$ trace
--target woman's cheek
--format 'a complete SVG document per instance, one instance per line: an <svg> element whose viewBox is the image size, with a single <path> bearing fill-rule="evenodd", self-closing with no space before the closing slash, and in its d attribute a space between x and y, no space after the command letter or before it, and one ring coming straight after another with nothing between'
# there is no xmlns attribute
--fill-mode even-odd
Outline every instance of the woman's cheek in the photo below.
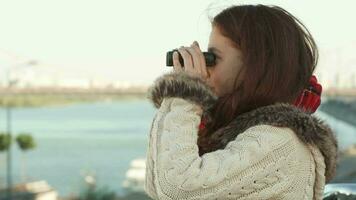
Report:
<svg viewBox="0 0 356 200"><path fill-rule="evenodd" d="M221 91L222 93L221 89L222 89L220 80L216 77L214 77L214 83L213 87L215 92L217 96L221 96Z"/></svg>
<svg viewBox="0 0 356 200"><path fill-rule="evenodd" d="M220 96L221 92L221 83L220 76L217 66L213 66L215 67L209 70L210 76L209 75L208 82L209 84L213 89L216 95Z"/></svg>

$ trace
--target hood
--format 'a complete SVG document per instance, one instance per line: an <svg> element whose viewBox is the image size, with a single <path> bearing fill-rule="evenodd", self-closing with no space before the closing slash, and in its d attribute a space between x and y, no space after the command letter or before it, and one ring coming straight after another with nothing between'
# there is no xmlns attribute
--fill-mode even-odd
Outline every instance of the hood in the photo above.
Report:
<svg viewBox="0 0 356 200"><path fill-rule="evenodd" d="M327 183L335 176L338 152L338 144L334 133L327 123L316 116L305 112L301 109L291 104L285 103L277 103L264 106L242 114L238 116L226 126L205 137L214 145L207 151L212 151L217 149L224 148L228 142L234 140L236 136L244 131L248 128L260 124L266 124L283 127L288 127L292 129L303 143L313 145L317 147L323 155L325 163L325 179ZM198 77L192 76L184 72L172 71L157 78L152 86L148 90L148 98L156 108L159 108L164 97L178 97L183 98L201 106L205 115L209 117L209 111L216 102L218 98L213 92L212 88L207 85L206 82Z"/></svg>

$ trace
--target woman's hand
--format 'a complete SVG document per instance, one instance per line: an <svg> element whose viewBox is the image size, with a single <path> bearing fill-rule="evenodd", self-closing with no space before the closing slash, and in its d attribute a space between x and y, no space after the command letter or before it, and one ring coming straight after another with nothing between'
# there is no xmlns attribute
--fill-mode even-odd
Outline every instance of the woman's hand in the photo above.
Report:
<svg viewBox="0 0 356 200"><path fill-rule="evenodd" d="M199 77L205 81L207 80L209 76L208 73L206 65L204 56L201 50L200 49L199 45L195 40L190 47L186 47L182 46L178 49L179 52L183 58L184 63L184 67L182 67L179 61L178 53L176 52L173 53L173 65L174 71L183 71L189 74L190 75Z"/></svg>

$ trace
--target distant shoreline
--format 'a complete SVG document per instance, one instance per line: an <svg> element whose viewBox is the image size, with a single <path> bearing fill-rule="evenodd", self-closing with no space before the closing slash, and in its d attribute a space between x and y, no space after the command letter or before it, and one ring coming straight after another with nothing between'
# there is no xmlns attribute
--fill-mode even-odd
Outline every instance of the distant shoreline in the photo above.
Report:
<svg viewBox="0 0 356 200"><path fill-rule="evenodd" d="M74 93L70 94L71 93L58 94L60 93L54 94L56 93L48 94L0 94L0 107L5 107L9 106L14 107L36 107L57 106L70 104L77 103L91 102L114 101L129 100L138 99L142 99L146 98L146 92L142 93L127 93L129 94L121 93L104 94L92 93L78 94Z"/></svg>

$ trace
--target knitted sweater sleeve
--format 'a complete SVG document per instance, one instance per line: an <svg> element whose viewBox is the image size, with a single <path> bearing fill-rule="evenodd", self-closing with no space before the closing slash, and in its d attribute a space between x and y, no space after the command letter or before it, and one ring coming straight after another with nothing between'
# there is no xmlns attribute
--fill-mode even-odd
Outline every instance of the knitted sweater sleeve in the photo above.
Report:
<svg viewBox="0 0 356 200"><path fill-rule="evenodd" d="M262 125L251 127L240 134L235 140L228 143L225 148L199 156L197 142L199 125L203 110L201 105L186 98L165 96L162 100L151 125L146 164L146 176L144 184L145 191L152 199L240 199L250 198L257 194L259 198L271 198L273 194L282 192L288 188L293 181L287 173L281 173L281 168L288 168L290 159L294 152L293 139L289 134L279 133L285 128L271 128L272 126Z"/></svg>

